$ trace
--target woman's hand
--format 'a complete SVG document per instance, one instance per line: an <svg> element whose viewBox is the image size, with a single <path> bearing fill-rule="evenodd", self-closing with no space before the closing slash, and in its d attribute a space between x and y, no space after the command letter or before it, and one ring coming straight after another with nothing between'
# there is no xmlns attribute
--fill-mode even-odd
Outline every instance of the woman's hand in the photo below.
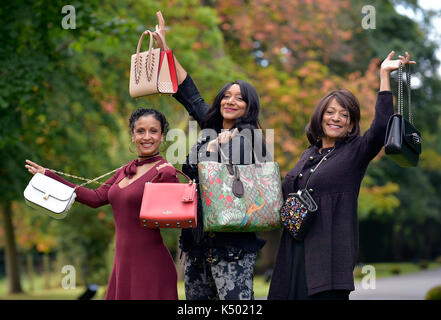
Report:
<svg viewBox="0 0 441 320"><path fill-rule="evenodd" d="M389 73L393 71L398 69L399 67L400 62L402 63L403 67L407 64L415 64L416 62L410 60L410 56L407 51L405 53L406 57L399 55L399 59L392 60L393 57L395 53L394 51L391 51L384 61L382 62L380 72L385 73L385 72Z"/></svg>
<svg viewBox="0 0 441 320"><path fill-rule="evenodd" d="M45 174L45 171L46 169L39 165L29 160L25 160L27 161L25 162L29 164L25 166L30 173L34 175L37 173Z"/></svg>
<svg viewBox="0 0 441 320"><path fill-rule="evenodd" d="M154 38L156 42L157 47L163 50L169 50L169 48L166 42L166 28L165 21L160 10L156 13L158 20L158 25L156 25L156 31L152 33ZM174 57L178 82L178 86L179 85L185 80L187 76L187 72L185 70L180 64L176 58L177 57Z"/></svg>
<svg viewBox="0 0 441 320"><path fill-rule="evenodd" d="M165 21L160 10L156 13L158 20L158 25L156 25L156 32L153 33L153 36L156 41L156 43L157 47L162 49L163 50L169 50L169 49L166 42L166 28Z"/></svg>
<svg viewBox="0 0 441 320"><path fill-rule="evenodd" d="M218 139L210 141L207 147L207 151L212 152L216 152L217 150L217 143L222 144L228 143L238 132L238 129L236 128L232 131L228 130L223 132L218 135Z"/></svg>
<svg viewBox="0 0 441 320"><path fill-rule="evenodd" d="M384 61L382 62L380 70L380 91L391 91L390 82L390 73L395 70L399 69L399 64L402 63L403 67L407 64L416 64L416 62L410 60L410 56L407 51L405 54L406 58L400 55L398 59L392 60L395 53L394 51L391 51Z"/></svg>

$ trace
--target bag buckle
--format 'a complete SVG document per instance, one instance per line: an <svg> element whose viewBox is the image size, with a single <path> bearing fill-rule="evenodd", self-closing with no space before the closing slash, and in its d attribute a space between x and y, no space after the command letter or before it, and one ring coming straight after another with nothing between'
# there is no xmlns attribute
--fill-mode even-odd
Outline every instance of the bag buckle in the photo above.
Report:
<svg viewBox="0 0 441 320"><path fill-rule="evenodd" d="M182 202L193 202L194 200L194 192L193 183L191 180L190 183L185 187L182 199Z"/></svg>
<svg viewBox="0 0 441 320"><path fill-rule="evenodd" d="M418 134L414 132L414 133L411 134L412 142L415 144L421 144L421 138Z"/></svg>
<svg viewBox="0 0 441 320"><path fill-rule="evenodd" d="M50 195L49 193L45 193L43 197L44 200L48 200L48 199Z"/></svg>

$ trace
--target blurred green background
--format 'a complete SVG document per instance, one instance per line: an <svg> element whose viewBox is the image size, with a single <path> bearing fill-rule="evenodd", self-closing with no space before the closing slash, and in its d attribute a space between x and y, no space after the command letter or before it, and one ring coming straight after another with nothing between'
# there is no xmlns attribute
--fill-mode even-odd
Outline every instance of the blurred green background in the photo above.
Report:
<svg viewBox="0 0 441 320"><path fill-rule="evenodd" d="M132 100L128 92L130 60L142 31L155 28L156 20L155 12L161 10L169 28L166 40L180 62L192 76L205 100L210 103L224 83L236 79L245 79L256 87L262 103L260 122L265 129L274 129L275 159L280 164L283 177L294 165L307 145L304 128L317 102L328 91L343 87L352 91L360 101L362 109L362 131L367 129L372 119L379 82L378 72L381 61L393 49L400 55L407 51L417 63L412 69L412 102L416 127L423 133L423 152L417 168L400 168L381 152L368 169L359 197L360 263L379 262L419 264L423 261L435 261L441 254L441 143L439 139L441 125L441 82L437 55L439 43L432 21L440 17L440 11L424 10L417 1L299 0L194 0L72 1L68 3L75 8L75 29L64 29L61 23L70 11L62 13L65 2L51 0L19 1L1 3L0 66L0 295L56 288L61 291L62 265L75 265L78 288L95 282L105 289L112 265L114 233L113 215L109 205L95 210L76 203L65 220L54 220L27 207L23 200L23 191L31 177L24 167L27 158L49 168L91 178L116 168L135 157L129 150L128 117L137 107L155 107L166 115L172 128L188 129L188 114L176 100L169 96L152 96ZM256 265L256 287L264 283L265 273L272 268L279 243L280 230L260 234L267 240ZM182 280L182 266L179 261L178 243L179 229L162 230L164 239L173 256ZM362 21L373 27L373 15L368 22L362 8L370 4L375 10L375 28L364 28ZM392 75L392 89L396 97L396 74ZM407 10L419 18L413 19L402 13Z"/></svg>

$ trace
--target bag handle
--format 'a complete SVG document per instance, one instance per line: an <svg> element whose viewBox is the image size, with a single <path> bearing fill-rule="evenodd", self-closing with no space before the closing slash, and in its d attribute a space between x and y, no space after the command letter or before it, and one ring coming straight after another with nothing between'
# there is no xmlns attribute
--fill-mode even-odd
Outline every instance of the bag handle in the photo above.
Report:
<svg viewBox="0 0 441 320"><path fill-rule="evenodd" d="M218 150L220 150L221 158L227 162L227 163L232 164L232 163L231 159L227 158L221 147L219 145L219 138L216 138L217 143L215 144L218 146ZM243 136L246 141L248 141L248 144L249 142L253 151L254 160L255 164L261 164L264 162L259 161L259 159L256 154L252 144L245 136Z"/></svg>
<svg viewBox="0 0 441 320"><path fill-rule="evenodd" d="M240 175L239 168L235 165L233 164L231 159L227 158L222 149L219 145L219 138L216 138L218 149L220 151L221 157L222 158L227 162L226 166L228 171L229 171L230 175L233 175L235 179L232 186L232 191L235 196L239 198L243 197L244 193L244 187L242 182L240 179ZM253 150L255 162L257 164L261 164L258 160L257 156L255 153L254 148Z"/></svg>
<svg viewBox="0 0 441 320"><path fill-rule="evenodd" d="M143 39L145 35L149 34L150 38L148 54L146 68L146 72L148 81L150 82L152 78L153 74L153 69L154 61L151 61L155 58L152 54L153 42L153 35L151 31L147 30L142 33L138 42L136 55L135 68L135 77L136 85L137 83L138 85L141 74L142 57L140 57L140 50Z"/></svg>
<svg viewBox="0 0 441 320"><path fill-rule="evenodd" d="M398 73L398 114L403 115L404 117L403 98L403 69L401 61L399 64ZM410 64L406 64L406 80L407 84L408 102L409 121L413 126L413 115L411 107L411 81Z"/></svg>
<svg viewBox="0 0 441 320"><path fill-rule="evenodd" d="M183 176L187 179L189 184L192 184L193 182L193 180L188 177L188 176L178 169L175 168L176 172L182 175ZM149 182L153 182L156 181L159 177L159 171L158 174Z"/></svg>

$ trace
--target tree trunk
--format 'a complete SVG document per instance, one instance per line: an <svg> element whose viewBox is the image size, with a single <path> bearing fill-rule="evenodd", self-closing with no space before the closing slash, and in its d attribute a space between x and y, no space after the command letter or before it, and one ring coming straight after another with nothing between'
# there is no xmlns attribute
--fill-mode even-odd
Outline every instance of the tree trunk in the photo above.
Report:
<svg viewBox="0 0 441 320"><path fill-rule="evenodd" d="M26 256L27 273L28 277L29 286L28 290L31 292L33 292L35 288L34 285L34 273L33 258L33 254L29 252L28 252Z"/></svg>
<svg viewBox="0 0 441 320"><path fill-rule="evenodd" d="M44 289L50 289L51 285L51 277L50 262L50 258L48 253L45 253L43 256L43 269L44 285Z"/></svg>
<svg viewBox="0 0 441 320"><path fill-rule="evenodd" d="M23 292L21 285L20 278L19 265L18 256L15 239L13 223L12 222L12 210L11 205L13 203L9 202L5 204L4 203L2 212L5 238L5 253L6 273L8 281L8 290L9 294L19 293Z"/></svg>
<svg viewBox="0 0 441 320"><path fill-rule="evenodd" d="M402 261L403 241L403 227L401 223L400 222L396 222L395 226L394 224L392 239L393 243L393 255L394 261Z"/></svg>

